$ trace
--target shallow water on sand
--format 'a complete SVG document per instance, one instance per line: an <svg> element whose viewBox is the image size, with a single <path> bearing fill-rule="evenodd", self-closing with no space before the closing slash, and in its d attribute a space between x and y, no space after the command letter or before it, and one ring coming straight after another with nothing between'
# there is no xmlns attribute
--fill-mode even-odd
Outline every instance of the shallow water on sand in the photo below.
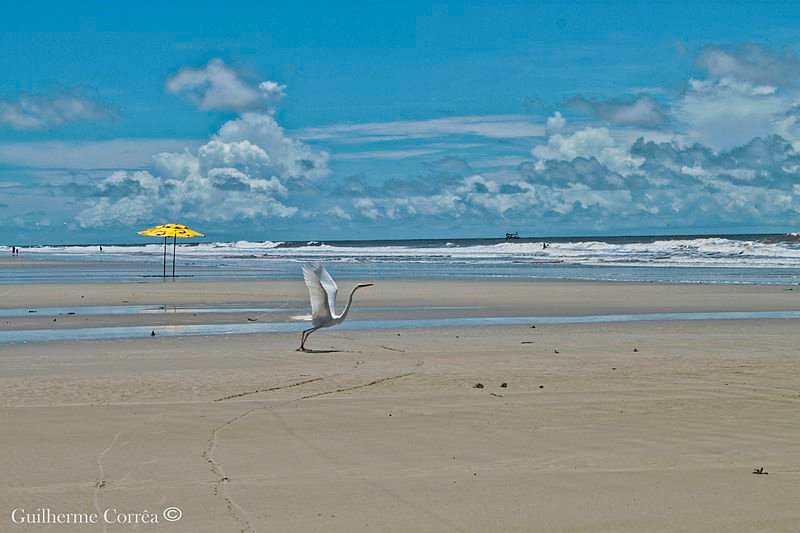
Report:
<svg viewBox="0 0 800 533"><path fill-rule="evenodd" d="M765 311L761 312L699 312L561 316L496 317L372 320L354 320L341 324L337 329L354 330L463 327L478 326L577 324L582 323L610 323L648 321L717 320L772 319L800 319L800 311ZM298 332L310 326L308 322L302 321L261 323L163 326L137 326L4 331L0 333L0 344L84 340L111 340L152 336L167 337Z"/></svg>

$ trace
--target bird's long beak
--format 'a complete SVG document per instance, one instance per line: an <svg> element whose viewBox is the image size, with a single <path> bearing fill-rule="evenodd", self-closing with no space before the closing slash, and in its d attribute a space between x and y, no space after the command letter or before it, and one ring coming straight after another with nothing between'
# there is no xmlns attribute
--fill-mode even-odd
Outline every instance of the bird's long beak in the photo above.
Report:
<svg viewBox="0 0 800 533"><path fill-rule="evenodd" d="M375 285L372 283L365 283L363 284L359 284L360 287L367 287Z"/></svg>

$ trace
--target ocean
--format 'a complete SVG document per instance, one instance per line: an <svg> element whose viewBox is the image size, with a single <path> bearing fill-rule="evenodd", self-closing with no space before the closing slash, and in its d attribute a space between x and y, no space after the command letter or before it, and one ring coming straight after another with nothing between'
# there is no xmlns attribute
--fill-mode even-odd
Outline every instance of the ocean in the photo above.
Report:
<svg viewBox="0 0 800 533"><path fill-rule="evenodd" d="M459 239L262 242L243 241L222 242L183 241L178 244L176 272L181 279L300 279L299 263L313 261L323 262L336 278L346 279L461 278L513 278L695 283L768 284L800 284L800 234L792 234L542 238L498 239ZM0 283L16 283L140 281L162 276L163 243L103 245L103 251L96 245L41 245L21 248L20 258L38 260L18 269L8 261L0 271ZM168 276L171 272L171 241L168 247ZM0 251L10 255L11 249L0 247Z"/></svg>
<svg viewBox="0 0 800 533"><path fill-rule="evenodd" d="M278 241L246 241L224 242L183 241L178 243L176 271L180 279L299 279L299 262L316 261L324 263L335 276L342 279L475 278L513 278L693 283L800 284L800 234L792 234L607 237L581 237L498 239L446 239L282 242ZM33 265L17 268L10 261L0 272L0 283L16 283L140 281L162 276L163 243L105 244L101 252L99 245L47 245L22 247L19 257L32 260ZM172 272L172 246L169 242L167 274ZM0 251L11 255L11 249L0 247Z"/></svg>

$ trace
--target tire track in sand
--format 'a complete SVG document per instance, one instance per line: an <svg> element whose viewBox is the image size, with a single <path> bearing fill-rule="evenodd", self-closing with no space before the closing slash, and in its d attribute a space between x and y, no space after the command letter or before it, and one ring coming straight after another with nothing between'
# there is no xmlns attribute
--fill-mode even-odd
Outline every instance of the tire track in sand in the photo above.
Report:
<svg viewBox="0 0 800 533"><path fill-rule="evenodd" d="M213 454L216 449L220 433L233 424L243 419L253 412L268 408L269 404L261 406L252 408L226 421L213 429L211 436L207 442L207 446L202 455L208 464L215 478L212 491L213 495L223 500L226 507L226 513L239 524L241 533L256 532L246 511L232 498L225 485L231 481L219 463L214 459ZM212 401L221 402L263 392L272 392L296 387L320 381L341 375L342 373L318 377L288 384L251 391L229 395ZM353 369L358 367L360 363L357 363Z"/></svg>
<svg viewBox="0 0 800 533"><path fill-rule="evenodd" d="M212 492L214 496L222 499L226 506L226 513L234 519L240 526L240 533L257 533L246 511L231 496L225 487L231 481L218 461L214 459L213 454L217 447L220 433L232 425L244 419L252 413L268 409L275 404L267 403L267 404L249 409L214 428L210 437L207 442L207 449L201 454L209 465L212 473L215 477ZM285 404L332 394L366 388L382 383L407 377L414 374L425 362L420 360L415 366L413 371L374 380L356 386L333 389L303 396L279 403ZM260 392L269 392L291 388L306 384L344 375L344 372L290 384L264 389ZM221 401L241 397L235 394L215 401ZM357 362L347 374L351 373L359 367L362 362ZM401 501L410 505L414 504L397 497Z"/></svg>
<svg viewBox="0 0 800 533"><path fill-rule="evenodd" d="M273 409L269 412L283 427L286 432L316 453L330 464L338 468L342 472L360 482L364 483L370 487L434 520L445 526L448 531L465 531L463 528L452 522L447 518L404 497L390 490L378 483L370 479L351 472L340 464L336 457L329 453L325 449L314 444L298 433ZM392 377L386 378L371 383L342 390L351 390L366 387L376 383L381 383L393 379L398 379L413 374L413 372Z"/></svg>
<svg viewBox="0 0 800 533"><path fill-rule="evenodd" d="M139 423L134 424L123 429L116 433L113 437L110 444L99 454L96 460L96 465L98 473L98 477L95 483L95 489L93 495L93 501L94 507L99 516L101 513L99 502L99 493L101 489L106 487L107 483L103 466L103 459L108 452L112 449L121 435L129 431L142 426L170 412L165 411ZM103 528L104 532L108 531L108 524L104 523Z"/></svg>

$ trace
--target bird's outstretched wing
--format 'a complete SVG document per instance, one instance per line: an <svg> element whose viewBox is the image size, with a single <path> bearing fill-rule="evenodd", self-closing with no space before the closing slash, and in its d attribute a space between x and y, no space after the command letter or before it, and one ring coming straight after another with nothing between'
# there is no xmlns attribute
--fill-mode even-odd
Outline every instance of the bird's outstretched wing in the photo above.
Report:
<svg viewBox="0 0 800 533"><path fill-rule="evenodd" d="M312 311L312 324L325 323L333 318L329 300L329 296L321 281L323 271L330 280L330 277L319 264L305 264L303 268L304 279L309 291Z"/></svg>
<svg viewBox="0 0 800 533"><path fill-rule="evenodd" d="M338 287L333 279L324 267L320 265L320 282L327 295L328 303L330 312L333 317L336 317L335 308L335 303L338 291Z"/></svg>

